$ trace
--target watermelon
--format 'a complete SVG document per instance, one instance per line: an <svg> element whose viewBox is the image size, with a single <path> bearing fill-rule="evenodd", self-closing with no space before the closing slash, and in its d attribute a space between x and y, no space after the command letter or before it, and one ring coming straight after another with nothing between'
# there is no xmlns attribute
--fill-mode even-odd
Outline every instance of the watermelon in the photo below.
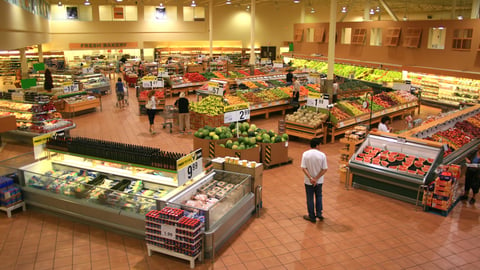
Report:
<svg viewBox="0 0 480 270"><path fill-rule="evenodd" d="M388 159L389 162L395 162L396 160L396 158L391 156L389 156Z"/></svg>
<svg viewBox="0 0 480 270"><path fill-rule="evenodd" d="M414 170L408 170L409 173L414 174L417 172Z"/></svg>
<svg viewBox="0 0 480 270"><path fill-rule="evenodd" d="M398 167L399 166L389 166L388 168L396 170Z"/></svg>
<svg viewBox="0 0 480 270"><path fill-rule="evenodd" d="M423 162L421 162L418 160L414 162L415 167L420 168L423 166Z"/></svg>
<svg viewBox="0 0 480 270"><path fill-rule="evenodd" d="M381 165L385 167L388 166L389 162L385 161L381 161Z"/></svg>
<svg viewBox="0 0 480 270"><path fill-rule="evenodd" d="M388 156L384 154L381 154L380 157L380 159L385 160L389 157Z"/></svg>
<svg viewBox="0 0 480 270"><path fill-rule="evenodd" d="M403 161L404 160L404 156L398 155L396 158L397 161Z"/></svg>
<svg viewBox="0 0 480 270"><path fill-rule="evenodd" d="M434 162L434 159L430 158L427 158L427 162L431 164Z"/></svg>
<svg viewBox="0 0 480 270"><path fill-rule="evenodd" d="M379 148L378 147L377 149L376 147L372 149L377 152L379 152L383 150Z"/></svg>
<svg viewBox="0 0 480 270"><path fill-rule="evenodd" d="M374 148L371 146L366 146L364 149L365 152L369 152Z"/></svg>
<svg viewBox="0 0 480 270"><path fill-rule="evenodd" d="M419 157L418 160L419 161L423 163L423 162L427 160L424 158Z"/></svg>
<svg viewBox="0 0 480 270"><path fill-rule="evenodd" d="M361 157L356 157L355 160L359 161L363 161L363 158Z"/></svg>
<svg viewBox="0 0 480 270"><path fill-rule="evenodd" d="M374 159L372 160L372 164L376 165L380 165L380 160Z"/></svg>
<svg viewBox="0 0 480 270"><path fill-rule="evenodd" d="M404 172L408 170L408 167L406 166L399 166L398 169L400 171L404 171Z"/></svg>
<svg viewBox="0 0 480 270"><path fill-rule="evenodd" d="M421 169L422 171L427 172L430 170L431 166L427 165L424 165Z"/></svg>
<svg viewBox="0 0 480 270"><path fill-rule="evenodd" d="M356 156L360 157L365 157L366 154L365 153L361 153Z"/></svg>
<svg viewBox="0 0 480 270"><path fill-rule="evenodd" d="M379 157L372 159L372 162L378 162L379 163L381 161Z"/></svg>
<svg viewBox="0 0 480 270"><path fill-rule="evenodd" d="M424 174L426 173L421 170L417 170L416 173L418 175L423 175L421 176L426 175Z"/></svg>
<svg viewBox="0 0 480 270"><path fill-rule="evenodd" d="M365 157L363 161L367 163L371 163L371 158Z"/></svg>

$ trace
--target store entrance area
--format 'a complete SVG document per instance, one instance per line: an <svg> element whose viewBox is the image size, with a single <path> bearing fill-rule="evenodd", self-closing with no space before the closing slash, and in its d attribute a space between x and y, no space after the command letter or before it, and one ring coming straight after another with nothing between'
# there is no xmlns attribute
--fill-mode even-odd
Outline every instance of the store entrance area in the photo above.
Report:
<svg viewBox="0 0 480 270"><path fill-rule="evenodd" d="M460 203L446 217L422 211L421 207L366 191L351 188L347 190L338 173L341 144L337 141L320 145L319 149L327 155L329 169L326 174L323 189L324 221L312 223L301 218L306 214L305 190L300 163L302 153L309 148L308 140L290 139L288 147L293 163L265 170L263 177L263 206L258 217L254 216L238 231L212 259L197 263L196 269L360 269L480 269L480 259L477 252L480 240L478 204ZM159 254L148 256L145 241L90 225L75 222L50 214L29 210L25 212L15 211L12 218L0 214L0 257L1 269L190 269L185 261ZM102 96L102 110L73 117L77 128L71 130L70 135L162 148L171 151L187 153L193 150L193 134L179 133L175 124L172 133L162 127L164 119L160 113L155 118L155 135L149 131L148 115L140 114L134 88L129 88L128 105L123 108L117 107L115 93ZM32 147L11 141L5 141L0 153L0 161L31 151ZM253 118L251 123L268 130L276 130L283 115L273 113L268 120L263 116ZM420 114L412 116L414 120L438 114L442 110L422 105ZM405 130L408 126L404 119L393 119L394 130ZM173 105L179 95L166 98L166 105ZM187 97L193 102L198 97L191 92ZM115 86L116 75L110 83Z"/></svg>

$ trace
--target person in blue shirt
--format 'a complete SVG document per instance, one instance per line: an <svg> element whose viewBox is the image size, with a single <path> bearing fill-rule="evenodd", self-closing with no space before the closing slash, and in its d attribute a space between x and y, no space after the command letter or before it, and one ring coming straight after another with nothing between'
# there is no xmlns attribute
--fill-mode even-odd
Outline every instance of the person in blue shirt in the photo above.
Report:
<svg viewBox="0 0 480 270"><path fill-rule="evenodd" d="M115 86L116 93L117 97L117 103L120 108L123 108L125 105L125 98L124 100L125 94L124 87L124 83L123 83L121 78L118 78L118 80Z"/></svg>
<svg viewBox="0 0 480 270"><path fill-rule="evenodd" d="M475 204L476 200L475 198L477 193L479 192L480 186L480 168L478 167L480 163L480 145L475 152L470 156L466 158L467 169L465 177L465 181L464 194L459 198L462 200L467 200L470 189L472 190L472 197L469 202L471 204Z"/></svg>

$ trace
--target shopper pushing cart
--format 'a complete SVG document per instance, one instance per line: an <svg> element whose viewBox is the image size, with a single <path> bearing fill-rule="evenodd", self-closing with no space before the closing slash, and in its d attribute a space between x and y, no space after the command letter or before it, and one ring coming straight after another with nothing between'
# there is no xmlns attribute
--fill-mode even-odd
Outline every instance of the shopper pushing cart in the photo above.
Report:
<svg viewBox="0 0 480 270"><path fill-rule="evenodd" d="M126 106L128 106L128 90L125 84L123 83L121 78L118 78L118 80L115 86L116 94L117 98L116 107L122 108Z"/></svg>

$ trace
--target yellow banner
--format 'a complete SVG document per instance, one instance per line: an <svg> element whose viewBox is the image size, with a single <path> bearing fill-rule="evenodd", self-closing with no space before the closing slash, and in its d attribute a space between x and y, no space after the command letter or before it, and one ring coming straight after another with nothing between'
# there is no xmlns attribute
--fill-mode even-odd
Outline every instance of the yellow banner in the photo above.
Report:
<svg viewBox="0 0 480 270"><path fill-rule="evenodd" d="M73 82L71 81L65 81L67 82L63 82L64 87L65 86L69 86L73 84Z"/></svg>
<svg viewBox="0 0 480 270"><path fill-rule="evenodd" d="M35 146L45 144L52 135L52 133L48 133L46 134L34 137L33 140L33 145Z"/></svg>
<svg viewBox="0 0 480 270"><path fill-rule="evenodd" d="M249 108L249 103L239 103L241 104L237 104L226 106L224 108L224 112L228 112L240 110L247 109Z"/></svg>

